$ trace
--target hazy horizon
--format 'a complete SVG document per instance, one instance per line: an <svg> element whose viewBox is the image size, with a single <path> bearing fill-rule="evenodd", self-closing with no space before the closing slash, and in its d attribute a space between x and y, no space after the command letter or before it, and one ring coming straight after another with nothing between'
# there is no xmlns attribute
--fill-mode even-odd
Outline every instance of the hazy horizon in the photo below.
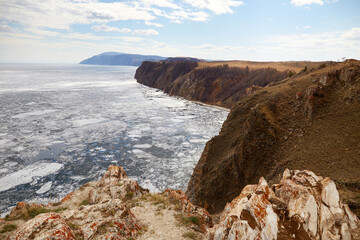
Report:
<svg viewBox="0 0 360 240"><path fill-rule="evenodd" d="M26 0L19 2L12 0L1 0L0 5L0 63L77 63L92 56L105 52L120 52L133 54L156 55L167 57L186 56L214 60L284 61L338 61L344 58L360 59L360 1L352 0L281 0L277 1L259 0L252 1L248 0L147 0L125 1L103 0L54 0L43 2L39 0Z"/></svg>

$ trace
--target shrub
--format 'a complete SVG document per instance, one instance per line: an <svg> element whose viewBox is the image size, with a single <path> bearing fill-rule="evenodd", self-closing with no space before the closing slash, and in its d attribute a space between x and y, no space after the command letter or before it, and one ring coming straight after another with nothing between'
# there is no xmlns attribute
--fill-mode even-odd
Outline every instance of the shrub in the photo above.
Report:
<svg viewBox="0 0 360 240"><path fill-rule="evenodd" d="M328 66L324 63L320 65L319 68L320 69L327 67Z"/></svg>
<svg viewBox="0 0 360 240"><path fill-rule="evenodd" d="M182 237L191 239L195 239L196 237L195 233L193 232L187 232L183 234Z"/></svg>
<svg viewBox="0 0 360 240"><path fill-rule="evenodd" d="M2 230L0 230L0 233L3 233L13 231L17 229L17 225L13 224L8 224L4 226Z"/></svg>

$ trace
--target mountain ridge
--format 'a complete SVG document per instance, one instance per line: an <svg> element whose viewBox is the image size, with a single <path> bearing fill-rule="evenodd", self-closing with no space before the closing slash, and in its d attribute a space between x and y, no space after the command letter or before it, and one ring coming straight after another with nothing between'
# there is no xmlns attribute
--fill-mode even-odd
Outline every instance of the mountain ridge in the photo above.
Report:
<svg viewBox="0 0 360 240"><path fill-rule="evenodd" d="M164 60L167 58L161 56L153 55L130 54L125 53L111 52L105 52L100 54L99 54L84 60L79 63L80 64L84 64L105 65L113 65L134 66L140 66L143 61L157 61Z"/></svg>

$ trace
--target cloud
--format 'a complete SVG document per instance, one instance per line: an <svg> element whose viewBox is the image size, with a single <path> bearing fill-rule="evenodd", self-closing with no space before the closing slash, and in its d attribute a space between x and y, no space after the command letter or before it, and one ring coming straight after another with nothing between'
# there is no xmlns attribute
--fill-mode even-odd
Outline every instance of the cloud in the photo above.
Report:
<svg viewBox="0 0 360 240"><path fill-rule="evenodd" d="M111 27L104 24L101 25L96 25L92 26L92 29L96 31L114 32L129 33L132 31L128 28L120 28L122 29L115 27Z"/></svg>
<svg viewBox="0 0 360 240"><path fill-rule="evenodd" d="M143 41L143 38L137 37L123 36L125 37L114 37L115 39L119 39L126 42L133 42L138 43Z"/></svg>
<svg viewBox="0 0 360 240"><path fill-rule="evenodd" d="M216 14L220 14L233 13L232 7L237 7L243 5L244 3L243 1L231 0L183 0L187 3L193 6L194 7L201 9L206 9L211 11L215 13Z"/></svg>
<svg viewBox="0 0 360 240"><path fill-rule="evenodd" d="M193 49L205 50L220 51L231 51L244 50L244 48L240 46L227 46L229 45L221 46L215 46L211 44L202 44L204 45L195 46L191 46L188 48Z"/></svg>
<svg viewBox="0 0 360 240"><path fill-rule="evenodd" d="M1 21L0 24L0 32L15 32L15 29L9 26L7 22L3 21Z"/></svg>
<svg viewBox="0 0 360 240"><path fill-rule="evenodd" d="M111 21L126 20L140 20L149 21L155 19L155 18L149 11L139 8L128 2L115 2L107 3L95 1L81 1L59 0L49 0L45 1L39 0L24 0L20 1L6 0L0 0L0 18L14 23L29 27L41 27L57 29L70 29L70 24L80 24L103 23Z"/></svg>
<svg viewBox="0 0 360 240"><path fill-rule="evenodd" d="M47 36L52 37L59 36L60 34L59 32L46 30L35 28L28 28L24 29L24 30L33 34L39 35L42 36Z"/></svg>
<svg viewBox="0 0 360 240"><path fill-rule="evenodd" d="M159 34L156 30L152 29L146 29L144 30L135 30L131 33L134 35L147 35L145 36L153 35L157 35Z"/></svg>
<svg viewBox="0 0 360 240"><path fill-rule="evenodd" d="M162 27L163 27L163 25L159 23L149 22L151 21L146 21L145 24L149 26Z"/></svg>
<svg viewBox="0 0 360 240"><path fill-rule="evenodd" d="M89 33L84 34L80 33L69 33L71 34L63 35L61 36L64 38L72 39L87 40L101 40L105 39L105 37L99 36L94 35Z"/></svg>
<svg viewBox="0 0 360 240"><path fill-rule="evenodd" d="M205 12L202 11L198 12L190 12L182 10L177 10L170 13L166 13L164 12L158 13L159 16L163 16L169 19L173 22L177 23L181 23L186 20L190 20L200 22L206 22L208 21L210 16Z"/></svg>
<svg viewBox="0 0 360 240"><path fill-rule="evenodd" d="M291 4L293 4L293 5L298 7L301 6L315 4L323 5L323 0L291 0Z"/></svg>
<svg viewBox="0 0 360 240"><path fill-rule="evenodd" d="M180 9L181 7L174 3L170 0L142 0L138 3L147 7L155 6L158 7L167 8L176 9Z"/></svg>

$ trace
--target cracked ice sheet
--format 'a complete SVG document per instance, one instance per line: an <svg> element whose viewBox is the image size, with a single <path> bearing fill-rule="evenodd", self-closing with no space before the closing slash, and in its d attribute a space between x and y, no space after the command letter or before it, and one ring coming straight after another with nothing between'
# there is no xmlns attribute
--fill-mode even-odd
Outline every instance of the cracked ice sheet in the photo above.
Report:
<svg viewBox="0 0 360 240"><path fill-rule="evenodd" d="M64 164L54 163L37 163L30 165L20 170L1 178L0 179L0 192L10 189L18 185L24 184L32 182L34 177L43 177L57 172L63 165Z"/></svg>
<svg viewBox="0 0 360 240"><path fill-rule="evenodd" d="M133 78L136 68L132 67L68 65L0 65L0 112L1 116L0 133L0 178L6 177L35 164L44 162L62 164L62 168L57 172L44 176L34 176L32 183L18 185L0 193L0 212L20 201L59 198L89 181L98 180L110 164L117 164L123 166L129 176L137 179L140 184L156 191L161 191L168 187L185 189L194 167L198 160L204 147L205 142L218 133L222 124L228 113L211 107L203 106L181 99L167 96L160 91L138 84Z"/></svg>

